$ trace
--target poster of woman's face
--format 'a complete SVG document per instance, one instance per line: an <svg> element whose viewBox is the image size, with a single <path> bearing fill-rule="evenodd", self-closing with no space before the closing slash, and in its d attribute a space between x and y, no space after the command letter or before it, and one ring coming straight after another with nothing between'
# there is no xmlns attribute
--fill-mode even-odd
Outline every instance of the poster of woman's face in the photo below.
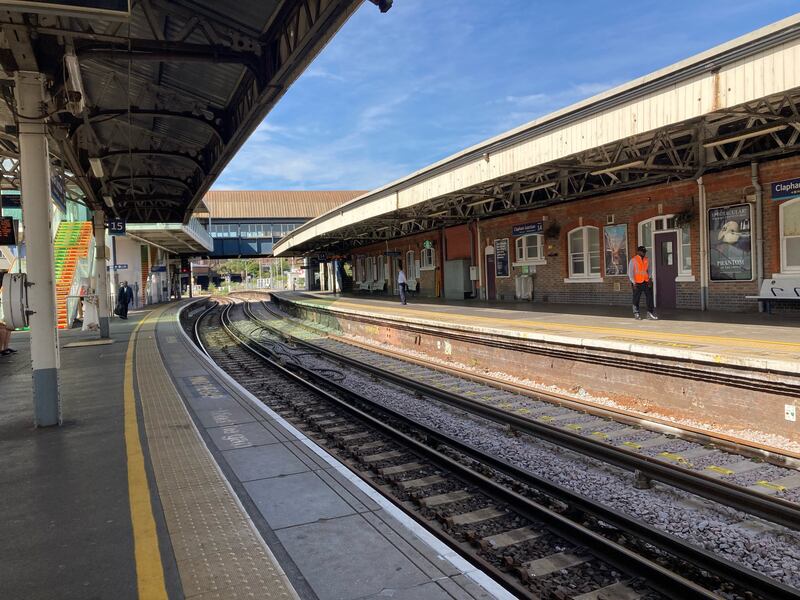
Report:
<svg viewBox="0 0 800 600"><path fill-rule="evenodd" d="M714 281L739 281L752 279L751 224L751 206L747 204L735 205L710 209L708 213L710 278Z"/></svg>
<svg viewBox="0 0 800 600"><path fill-rule="evenodd" d="M628 263L627 236L627 224L621 224L604 227L605 268L605 276L626 276Z"/></svg>

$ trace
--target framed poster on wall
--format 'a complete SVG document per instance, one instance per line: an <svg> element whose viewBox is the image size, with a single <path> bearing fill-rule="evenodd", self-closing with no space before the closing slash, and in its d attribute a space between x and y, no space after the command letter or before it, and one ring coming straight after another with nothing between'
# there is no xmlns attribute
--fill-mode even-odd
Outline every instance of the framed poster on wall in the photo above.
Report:
<svg viewBox="0 0 800 600"><path fill-rule="evenodd" d="M496 277L510 277L509 240L508 238L494 240L495 257L496 265Z"/></svg>
<svg viewBox="0 0 800 600"><path fill-rule="evenodd" d="M619 224L604 227L605 276L626 276L628 264L627 224Z"/></svg>
<svg viewBox="0 0 800 600"><path fill-rule="evenodd" d="M708 209L708 235L710 279L714 281L748 281L753 279L751 227L752 217L752 208L750 204L739 204L728 206Z"/></svg>

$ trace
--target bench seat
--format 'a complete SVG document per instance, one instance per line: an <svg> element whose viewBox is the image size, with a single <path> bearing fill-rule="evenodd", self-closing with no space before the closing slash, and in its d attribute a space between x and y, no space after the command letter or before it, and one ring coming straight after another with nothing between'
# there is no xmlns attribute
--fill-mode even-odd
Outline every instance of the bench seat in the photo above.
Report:
<svg viewBox="0 0 800 600"><path fill-rule="evenodd" d="M753 299L766 304L767 312L771 314L771 306L773 302L778 301L800 302L800 276L793 276L764 280L758 295L754 296L746 296L746 299Z"/></svg>

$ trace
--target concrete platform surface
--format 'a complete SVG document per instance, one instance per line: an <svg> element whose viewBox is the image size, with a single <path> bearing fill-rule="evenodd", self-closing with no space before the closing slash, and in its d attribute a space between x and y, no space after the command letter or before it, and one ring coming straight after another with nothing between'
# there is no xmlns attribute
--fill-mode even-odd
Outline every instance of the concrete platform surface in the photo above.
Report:
<svg viewBox="0 0 800 600"><path fill-rule="evenodd" d="M502 335L530 340L700 361L754 369L800 373L800 318L774 314L683 311L661 311L659 321L633 319L629 308L590 305L536 304L529 302L489 302L474 300L461 301L413 298L403 307L395 297L303 292L279 292L280 296L292 301L337 311L382 318L394 319L422 325L431 324L472 332Z"/></svg>
<svg viewBox="0 0 800 600"><path fill-rule="evenodd" d="M359 598L470 599L506 596L498 587L414 523L325 452L199 355L177 322L177 305L132 314L129 322L113 321L113 345L78 344L62 350L63 427L33 429L28 334L15 332L12 343L20 352L0 360L0 523L0 597L13 599L244 598L354 599ZM93 336L70 330L61 334L62 344L90 341Z"/></svg>

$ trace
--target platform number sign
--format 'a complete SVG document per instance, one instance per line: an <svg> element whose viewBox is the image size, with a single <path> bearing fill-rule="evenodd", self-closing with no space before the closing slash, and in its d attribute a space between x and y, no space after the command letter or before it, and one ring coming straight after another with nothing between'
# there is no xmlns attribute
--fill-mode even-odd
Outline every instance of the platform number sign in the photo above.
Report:
<svg viewBox="0 0 800 600"><path fill-rule="evenodd" d="M126 221L122 219L110 219L107 223L107 227L109 235L114 236L124 236L126 233Z"/></svg>

